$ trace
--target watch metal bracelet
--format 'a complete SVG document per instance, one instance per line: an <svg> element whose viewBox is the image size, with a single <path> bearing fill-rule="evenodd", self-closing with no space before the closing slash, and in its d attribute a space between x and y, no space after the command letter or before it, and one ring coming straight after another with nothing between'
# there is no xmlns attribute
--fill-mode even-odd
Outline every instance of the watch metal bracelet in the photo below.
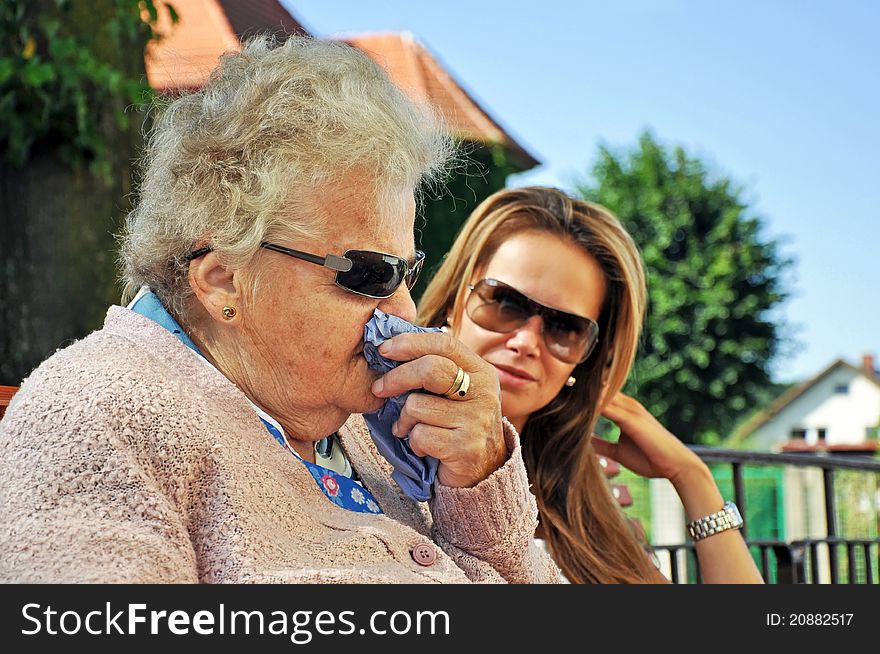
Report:
<svg viewBox="0 0 880 654"><path fill-rule="evenodd" d="M726 502L723 508L717 512L703 517L688 523L687 527L692 538L695 542L724 531L741 528L743 524L743 520L737 507L733 502Z"/></svg>

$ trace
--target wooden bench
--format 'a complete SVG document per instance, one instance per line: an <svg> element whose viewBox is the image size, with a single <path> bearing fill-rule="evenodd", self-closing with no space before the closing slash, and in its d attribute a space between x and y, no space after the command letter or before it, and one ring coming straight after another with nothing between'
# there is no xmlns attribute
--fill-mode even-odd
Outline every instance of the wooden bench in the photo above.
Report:
<svg viewBox="0 0 880 654"><path fill-rule="evenodd" d="M0 420L5 413L6 409L10 402L12 397L17 391L19 387L11 386L0 386Z"/></svg>
<svg viewBox="0 0 880 654"><path fill-rule="evenodd" d="M632 505L633 499L628 488L625 484L611 484L611 490L614 497L622 507L627 507ZM607 457L596 455L599 462L607 479L611 479L619 474L621 468L619 463Z"/></svg>

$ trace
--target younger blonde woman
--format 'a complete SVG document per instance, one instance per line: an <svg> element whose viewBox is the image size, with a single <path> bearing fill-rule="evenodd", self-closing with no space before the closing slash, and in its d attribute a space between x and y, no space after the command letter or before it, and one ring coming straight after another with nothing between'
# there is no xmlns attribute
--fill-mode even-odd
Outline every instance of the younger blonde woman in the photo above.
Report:
<svg viewBox="0 0 880 654"><path fill-rule="evenodd" d="M690 522L718 513L726 505L706 465L647 412L638 401L621 393L636 353L646 305L645 276L637 248L618 220L602 207L572 198L557 189L535 187L501 190L484 201L469 218L421 301L418 321L427 326L446 326L467 346L493 365L499 376L503 413L521 433L525 462L541 515L538 533L569 580L576 583L648 583L665 581L610 493L596 454L609 456L641 476L669 478L681 498ZM728 528L698 540L696 550L705 583L763 583L738 528ZM620 426L620 440L613 444L592 435L600 414ZM396 433L405 433L417 420L404 414Z"/></svg>

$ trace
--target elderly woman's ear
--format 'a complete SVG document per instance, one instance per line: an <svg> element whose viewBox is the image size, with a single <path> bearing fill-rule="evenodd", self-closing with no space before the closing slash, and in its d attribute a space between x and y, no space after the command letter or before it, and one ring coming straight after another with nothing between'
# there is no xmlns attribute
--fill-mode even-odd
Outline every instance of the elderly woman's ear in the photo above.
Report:
<svg viewBox="0 0 880 654"><path fill-rule="evenodd" d="M215 252L210 252L203 256L196 258L190 263L189 272L189 284L199 302L210 317L217 322L231 322L239 312L242 303L241 282L239 273L228 269L223 266Z"/></svg>

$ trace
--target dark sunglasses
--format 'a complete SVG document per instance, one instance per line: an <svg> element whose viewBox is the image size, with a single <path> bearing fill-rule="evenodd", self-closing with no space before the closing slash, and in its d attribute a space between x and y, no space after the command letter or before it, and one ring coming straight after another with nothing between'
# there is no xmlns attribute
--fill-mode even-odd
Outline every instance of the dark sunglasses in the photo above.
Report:
<svg viewBox="0 0 880 654"><path fill-rule="evenodd" d="M416 249L415 261L411 264L401 257L383 253L365 250L348 250L341 256L329 254L324 257L266 242L262 242L261 247L318 265L324 266L336 271L335 283L343 289L355 294L376 299L384 299L392 296L402 283L406 283L407 288L411 290L418 278L424 263L425 253ZM187 259L192 260L211 251L211 247L203 247L192 252Z"/></svg>
<svg viewBox="0 0 880 654"><path fill-rule="evenodd" d="M558 359L567 363L580 363L587 359L598 341L599 325L591 319L565 312L542 305L509 285L491 278L485 278L468 287L471 291L466 304L467 315L478 327L499 333L509 333L521 327L533 316L540 316L543 322L542 334L549 352Z"/></svg>

